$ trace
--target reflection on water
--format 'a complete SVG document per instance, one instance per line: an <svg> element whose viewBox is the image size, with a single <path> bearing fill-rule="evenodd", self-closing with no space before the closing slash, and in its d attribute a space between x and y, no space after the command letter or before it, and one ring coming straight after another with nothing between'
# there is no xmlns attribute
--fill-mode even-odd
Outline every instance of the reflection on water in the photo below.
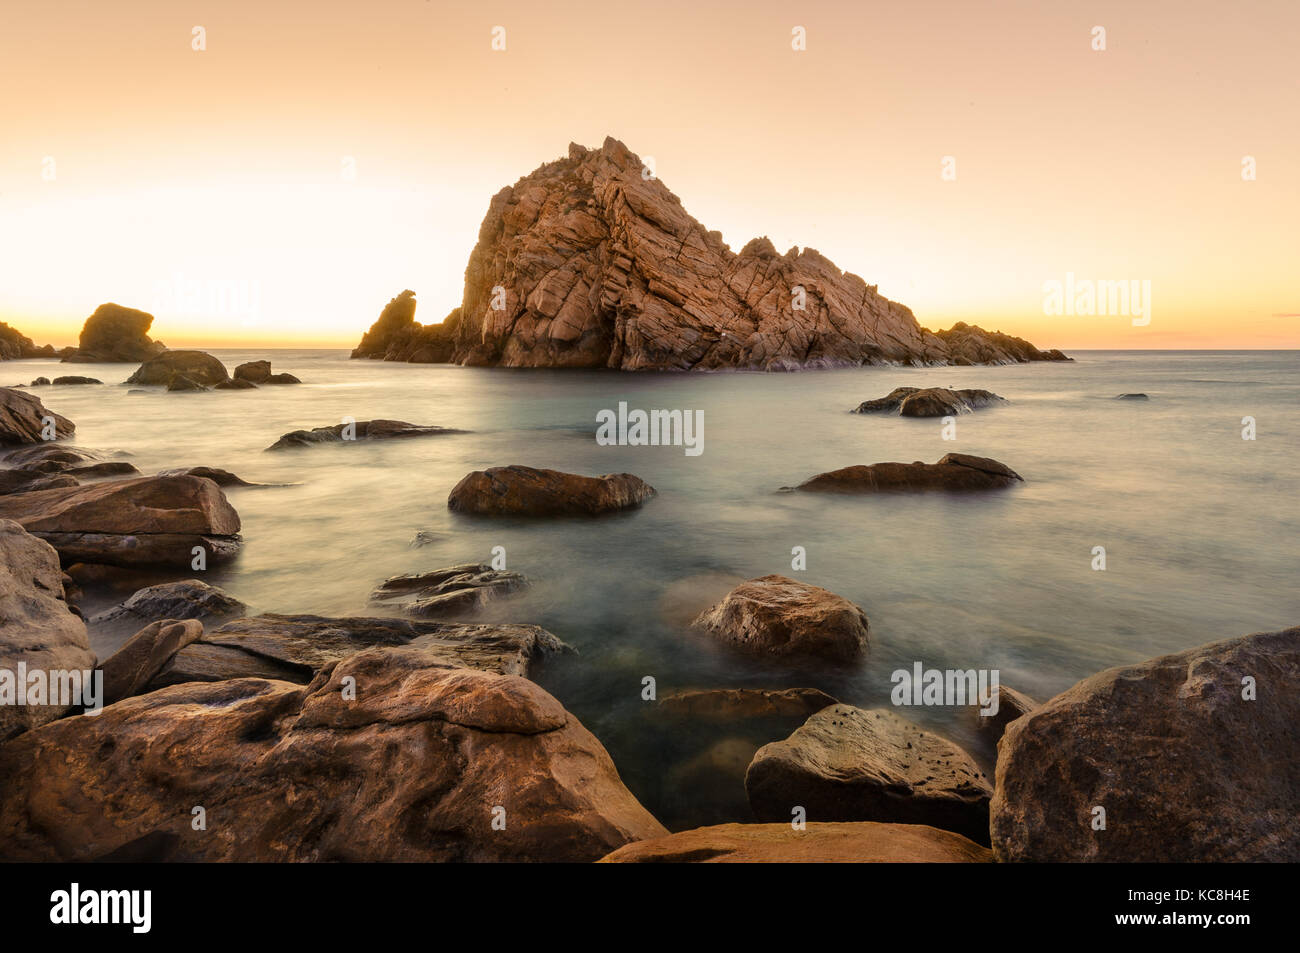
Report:
<svg viewBox="0 0 1300 953"><path fill-rule="evenodd" d="M547 665L538 678L603 741L633 792L671 828L748 817L741 779L754 748L789 732L793 724L714 725L667 723L641 698L643 677L654 675L660 695L691 687L811 685L858 706L888 704L889 674L899 667L999 668L1003 683L1044 699L1101 668L1300 620L1300 590L1294 584L1298 367L1297 352L1083 352L1075 364L988 368L860 369L792 374L653 374L461 368L347 360L346 351L270 351L276 370L297 374L304 385L208 393L133 393L126 386L40 388L47 405L76 421L78 445L129 450L143 473L184 465L222 466L249 480L297 485L227 491L242 518L246 547L237 562L206 576L260 611L375 614L367 593L387 576L481 559L504 545L510 568L531 576L534 587L495 610L497 618L542 624L581 651ZM862 604L872 623L868 660L850 671L804 670L755 662L702 643L683 623L738 580L773 572L799 576ZM660 491L642 510L596 520L492 521L455 516L446 509L447 492L469 470L512 463L589 473L634 472ZM989 496L848 498L775 492L826 469L885 460L933 460L952 450L995 456L1026 477L1024 487ZM850 415L848 409L901 385L988 388L1012 403L959 418L956 442L941 441L939 421ZM688 457L680 447L596 446L596 413L623 401L632 407L704 410L704 454ZM290 430L336 423L344 418L393 418L472 430L469 434L267 453L262 450ZM912 708L905 715L958 741L990 770L993 756L965 711ZM0 366L10 384L54 373L52 362L13 361ZM77 365L75 372L117 383L134 369L122 365ZM213 351L229 365L268 356L267 351ZM1256 417L1259 440L1241 440L1241 419ZM806 573L789 568L794 546L808 550ZM1107 571L1090 569L1095 545L1107 549ZM112 602L111 593L89 594L89 611ZM1115 394L1150 393L1148 402L1115 401Z"/></svg>

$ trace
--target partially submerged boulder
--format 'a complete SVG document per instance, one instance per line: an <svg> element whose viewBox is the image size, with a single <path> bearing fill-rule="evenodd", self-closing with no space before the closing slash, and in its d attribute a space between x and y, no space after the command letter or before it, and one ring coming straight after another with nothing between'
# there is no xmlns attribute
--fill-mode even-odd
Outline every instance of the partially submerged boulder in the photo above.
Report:
<svg viewBox="0 0 1300 953"><path fill-rule="evenodd" d="M4 456L4 463L16 469L31 472L47 473L70 472L76 469L120 458L126 455L123 451L110 451L86 448L64 443L45 442L11 451Z"/></svg>
<svg viewBox="0 0 1300 953"><path fill-rule="evenodd" d="M731 823L694 829L632 843L600 859L603 863L991 863L991 851L957 834L921 824L850 823L809 823L804 830L796 830L788 823L754 824Z"/></svg>
<svg viewBox="0 0 1300 953"><path fill-rule="evenodd" d="M203 466L177 468L159 471L157 476L163 477L186 476L201 477L210 479L222 487L241 487L280 486L280 484L269 484L253 483L245 480L225 469Z"/></svg>
<svg viewBox="0 0 1300 953"><path fill-rule="evenodd" d="M96 615L89 620L92 626L138 626L161 620L183 620L194 619L209 623L244 616L247 611L247 606L224 590L196 579L187 579L141 588L122 603Z"/></svg>
<svg viewBox="0 0 1300 953"><path fill-rule="evenodd" d="M1109 669L1084 680L1008 726L1000 743L991 821L993 850L1002 861L1183 863L1192 862L1300 862L1300 828L1296 824L1300 773L1300 627L1233 638L1136 664Z"/></svg>
<svg viewBox="0 0 1300 953"><path fill-rule="evenodd" d="M1028 696L1005 685L999 684L997 713L990 715L982 715L980 706L971 706L968 710L980 731L988 736L993 742L997 742L1002 736L1010 723L1038 708L1040 703Z"/></svg>
<svg viewBox="0 0 1300 953"><path fill-rule="evenodd" d="M894 413L908 417L938 417L970 413L979 408L1005 402L1005 398L986 390L972 389L952 390L944 388L929 388L899 387L890 392L886 397L865 401L853 411L858 414L879 413Z"/></svg>
<svg viewBox="0 0 1300 953"><path fill-rule="evenodd" d="M39 444L48 440L70 438L75 431L75 425L66 418L47 410L38 397L14 388L0 387L0 445L26 445Z"/></svg>
<svg viewBox="0 0 1300 953"><path fill-rule="evenodd" d="M0 773L7 795L0 802L0 842L11 861L170 860L221 861L592 861L632 841L668 833L626 790L606 750L557 700L525 678L446 666L416 648L386 648L361 652L325 669L309 686L259 679L178 685L116 703L94 718L69 719L29 733L0 748ZM206 810L208 828L196 831L189 821L198 804Z"/></svg>
<svg viewBox="0 0 1300 953"><path fill-rule="evenodd" d="M448 505L453 511L477 515L516 516L598 515L637 507L656 493L653 487L632 474L622 473L592 477L552 470L513 465L470 472L449 493Z"/></svg>
<svg viewBox="0 0 1300 953"><path fill-rule="evenodd" d="M127 384L167 387L171 389L186 389L203 388L218 384L229 379L229 375L223 363L215 357L205 352L196 350L167 350L144 362L127 380Z"/></svg>
<svg viewBox="0 0 1300 953"><path fill-rule="evenodd" d="M0 518L0 743L19 733L61 717L71 708L48 692L38 703L28 695L24 704L18 704L17 689L21 673L40 673L49 683L51 673L85 673L94 668L96 656L91 652L85 624L68 606L58 556L52 547L23 530L16 522Z"/></svg>
<svg viewBox="0 0 1300 953"><path fill-rule="evenodd" d="M70 350L63 358L63 362L80 363L131 363L148 361L165 350L165 344L149 339L148 334L154 319L150 313L110 303L100 305L87 319L80 334L78 348Z"/></svg>
<svg viewBox="0 0 1300 953"><path fill-rule="evenodd" d="M460 430L432 425L417 425L402 421L379 419L294 431L283 435L266 450L275 450L329 443L346 443L380 439L406 438L424 436L435 436L464 433Z"/></svg>
<svg viewBox="0 0 1300 953"><path fill-rule="evenodd" d="M445 618L471 615L490 604L522 589L528 585L526 577L517 572L493 569L489 564L471 564L459 565L424 573L408 574L391 577L372 592L371 601L397 603L406 614L426 618Z"/></svg>
<svg viewBox="0 0 1300 953"><path fill-rule="evenodd" d="M933 465L917 461L910 464L891 462L852 466L820 474L797 486L796 490L855 494L890 492L945 491L979 491L1005 488L1024 482L1022 477L1004 464L989 458L960 453L948 453Z"/></svg>
<svg viewBox="0 0 1300 953"><path fill-rule="evenodd" d="M73 386L96 385L103 384L103 381L93 378L82 376L69 375L54 378L52 384L58 386Z"/></svg>
<svg viewBox="0 0 1300 953"><path fill-rule="evenodd" d="M194 557L193 548L202 547L209 564L235 555L240 545L238 515L215 482L195 477L143 477L134 479L0 496L0 518L14 519L30 532L54 546L66 566L80 561L131 567L152 565L190 568Z"/></svg>
<svg viewBox="0 0 1300 953"><path fill-rule="evenodd" d="M837 699L820 690L812 688L795 688L772 690L735 688L685 691L671 694L658 699L658 710L665 715L701 720L735 721L766 718L807 717L828 706L837 704Z"/></svg>
<svg viewBox="0 0 1300 953"><path fill-rule="evenodd" d="M769 575L746 581L729 592L721 602L701 614L691 625L724 643L752 654L766 657L827 660L841 663L855 661L866 654L869 622L861 607L828 590L778 575Z"/></svg>
<svg viewBox="0 0 1300 953"><path fill-rule="evenodd" d="M16 469L0 470L0 494L19 493L48 489L77 486L80 482L73 476L58 473L54 474Z"/></svg>
<svg viewBox="0 0 1300 953"><path fill-rule="evenodd" d="M968 754L948 740L924 730L887 710L865 710L842 704L821 709L787 739L760 748L746 773L745 785L754 814L760 821L790 821L794 807L804 808L808 821L878 821L928 825L955 832L981 843L988 843L990 784Z"/></svg>
<svg viewBox="0 0 1300 953"><path fill-rule="evenodd" d="M242 364L236 367L232 381L255 385L270 384L296 384L302 382L292 374L285 373L273 374L271 368L271 362L267 360L259 360Z"/></svg>

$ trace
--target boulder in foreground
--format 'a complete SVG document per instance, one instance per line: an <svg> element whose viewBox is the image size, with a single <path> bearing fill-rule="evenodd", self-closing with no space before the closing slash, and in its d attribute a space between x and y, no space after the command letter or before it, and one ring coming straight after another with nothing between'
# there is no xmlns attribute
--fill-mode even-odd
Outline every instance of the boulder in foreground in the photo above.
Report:
<svg viewBox="0 0 1300 953"><path fill-rule="evenodd" d="M14 519L29 532L54 546L66 566L80 561L130 567L151 566L191 567L194 547L203 547L209 564L233 556L240 547L238 515L215 482L195 477L143 477L134 479L0 496L0 518Z"/></svg>
<svg viewBox="0 0 1300 953"><path fill-rule="evenodd" d="M40 399L34 395L12 388L0 387L0 445L29 445L43 443L49 437L55 439L64 439L72 436L76 426L69 420L46 409Z"/></svg>
<svg viewBox="0 0 1300 953"><path fill-rule="evenodd" d="M831 591L778 575L768 575L745 582L730 591L721 602L702 613L691 626L706 632L719 641L752 654L769 657L850 662L861 658L867 650L869 621L861 608Z"/></svg>
<svg viewBox="0 0 1300 953"><path fill-rule="evenodd" d="M591 861L634 841L668 833L629 793L602 744L549 694L525 678L449 667L412 648L366 650L327 668L308 686L258 679L177 685L110 705L97 716L66 719L27 733L0 748L0 772L6 795L0 803L0 842L10 861L172 860L179 861ZM189 820L196 804L205 807L209 829L195 832Z"/></svg>
<svg viewBox="0 0 1300 953"><path fill-rule="evenodd" d="M797 486L796 490L853 494L891 492L944 491L976 491L1006 488L1024 482L1022 477L1004 464L989 458L960 453L948 453L933 465L918 461L909 464L892 462L852 466L820 474Z"/></svg>
<svg viewBox="0 0 1300 953"><path fill-rule="evenodd" d="M952 742L926 731L887 710L865 710L842 704L822 709L785 740L766 745L757 752L746 773L745 784L752 809L758 820L789 823L794 807L804 807L808 821L876 821L929 825L960 834L981 843L988 843L990 784L967 754Z"/></svg>
<svg viewBox="0 0 1300 953"><path fill-rule="evenodd" d="M732 823L694 829L629 844L599 860L603 863L983 863L992 861L991 851L957 834L923 825L858 822L850 823L808 823L803 831L794 830L789 823L751 824Z"/></svg>
<svg viewBox="0 0 1300 953"><path fill-rule="evenodd" d="M979 408L1005 402L1005 398L986 390L972 389L952 390L944 388L928 388L898 387L885 397L863 402L853 411L858 414L879 413L895 413L907 417L938 417L970 413Z"/></svg>
<svg viewBox="0 0 1300 953"><path fill-rule="evenodd" d="M449 492L448 505L453 511L478 515L518 516L597 515L638 507L657 492L637 476L625 473L592 477L552 470L512 465L470 472Z"/></svg>
<svg viewBox="0 0 1300 953"><path fill-rule="evenodd" d="M359 421L352 424L341 424L291 432L284 435L266 450L275 450L329 443L348 443L368 440L434 436L463 433L464 431L432 425L418 425L396 420L377 419L370 421Z"/></svg>
<svg viewBox="0 0 1300 953"><path fill-rule="evenodd" d="M1300 826L1296 825L1300 777L1300 627L1296 628L1235 638L1093 675L1009 725L1000 743L991 820L992 845L999 860L1055 862L1300 862ZM1094 830L1098 807L1105 811L1105 830Z"/></svg>

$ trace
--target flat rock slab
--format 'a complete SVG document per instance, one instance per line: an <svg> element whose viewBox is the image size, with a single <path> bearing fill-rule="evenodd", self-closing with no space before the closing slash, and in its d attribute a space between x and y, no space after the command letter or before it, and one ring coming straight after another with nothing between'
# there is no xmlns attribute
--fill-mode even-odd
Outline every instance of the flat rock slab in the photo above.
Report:
<svg viewBox="0 0 1300 953"><path fill-rule="evenodd" d="M372 602L397 604L406 614L423 618L444 618L472 614L528 586L527 578L518 572L492 569L490 565L473 563L455 566L423 573L395 576L387 580L370 594Z"/></svg>
<svg viewBox="0 0 1300 953"><path fill-rule="evenodd" d="M895 413L901 416L914 417L936 417L965 414L986 406L1005 402L1005 398L986 390L974 389L960 389L899 387L885 397L863 402L852 412L861 414L878 413Z"/></svg>
<svg viewBox="0 0 1300 953"><path fill-rule="evenodd" d="M540 626L519 624L464 624L384 618L333 618L305 615L266 614L232 621L206 634L201 641L181 650L159 674L152 685L175 684L193 675L195 680L243 676L257 672L265 677L284 678L287 671L296 681L306 681L323 667L371 647L411 646L422 650L428 657L446 664L505 674L529 675L534 664L547 654L574 651ZM210 653L208 646L228 650L222 653ZM249 667L266 662L268 667L259 669Z"/></svg>
<svg viewBox="0 0 1300 953"><path fill-rule="evenodd" d="M71 437L75 431L75 426L70 420L46 409L40 399L34 395L14 388L0 387L0 445L38 445L46 442L46 436L52 432L47 427L47 422L52 423L54 439L65 439Z"/></svg>
<svg viewBox="0 0 1300 953"><path fill-rule="evenodd" d="M197 477L143 477L134 479L0 496L0 518L16 519L26 530L55 546L66 566L76 562L101 563L122 566L156 566L191 567L194 546L201 546L207 551L209 563L229 558L239 550L239 517L215 482Z"/></svg>
<svg viewBox="0 0 1300 953"><path fill-rule="evenodd" d="M755 824L732 823L694 829L628 844L598 861L602 863L987 863L993 860L991 851L957 834L923 825L860 822L852 823L809 823L803 831L794 830L789 823Z"/></svg>
<svg viewBox="0 0 1300 953"><path fill-rule="evenodd" d="M1300 862L1300 733L1300 631L1299 627L1219 641L1191 650L1101 672L1081 682L1008 726L1000 743L991 824L994 852L1004 861L1195 862ZM1105 830L1093 830L1097 807L1105 810ZM1242 697L1253 683L1254 700Z"/></svg>
<svg viewBox="0 0 1300 953"><path fill-rule="evenodd" d="M457 434L467 431L431 425L417 425L402 421L381 419L368 421L359 421L354 424L339 424L307 430L298 430L283 435L266 450L277 450L331 443L349 443L381 439L390 439Z"/></svg>
<svg viewBox="0 0 1300 953"><path fill-rule="evenodd" d="M515 516L558 516L597 515L638 507L657 492L637 476L625 473L592 477L552 470L512 465L471 472L452 489L448 499L448 507L455 512L479 515Z"/></svg>
<svg viewBox="0 0 1300 953"><path fill-rule="evenodd" d="M725 721L772 718L807 717L824 708L838 703L835 698L816 688L792 688L779 690L743 689L696 690L671 694L659 699L658 710L668 716Z"/></svg>
<svg viewBox="0 0 1300 953"><path fill-rule="evenodd" d="M865 710L846 705L836 705L821 710L785 740L766 745L757 752L746 774L745 785L755 816L762 821L790 821L794 807L804 807L808 821L875 821L928 825L955 832L983 844L988 842L989 809L992 787L966 752L946 739L926 731L887 710Z"/></svg>
<svg viewBox="0 0 1300 953"><path fill-rule="evenodd" d="M959 453L948 453L933 465L918 461L909 464L892 462L853 466L820 474L797 486L796 490L853 494L891 492L946 491L976 491L1006 488L1024 482L1022 477L1004 464L992 459Z"/></svg>
<svg viewBox="0 0 1300 953"><path fill-rule="evenodd" d="M601 743L543 689L524 678L446 666L415 648L365 650L338 663L307 686L255 678L176 685L110 705L95 717L64 719L0 745L0 772L6 796L0 800L0 841L7 861L144 860L250 862L408 861L593 861L634 840L663 836L668 832L631 796ZM205 806L210 827L195 832L188 820L195 805ZM505 829L493 828L498 809L504 809Z"/></svg>
<svg viewBox="0 0 1300 953"><path fill-rule="evenodd" d="M730 591L720 603L708 609L693 621L692 627L707 633L720 642L754 655L775 658L819 659L844 663L860 659L867 650L869 622L862 608L830 591L778 575L771 575L749 580Z"/></svg>

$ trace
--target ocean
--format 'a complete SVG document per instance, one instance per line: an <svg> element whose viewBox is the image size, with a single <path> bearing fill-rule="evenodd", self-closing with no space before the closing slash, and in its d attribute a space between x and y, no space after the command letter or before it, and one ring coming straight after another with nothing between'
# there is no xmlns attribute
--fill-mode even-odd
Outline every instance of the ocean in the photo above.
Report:
<svg viewBox="0 0 1300 953"><path fill-rule="evenodd" d="M496 546L534 585L482 618L540 624L579 650L545 664L537 678L603 742L636 797L671 829L749 818L743 772L757 746L784 736L791 726L669 722L643 696L649 676L658 694L712 687L818 687L858 707L888 706L894 669L998 669L1002 683L1043 701L1096 671L1232 636L1300 623L1293 544L1300 523L1295 460L1300 441L1300 351L1079 351L1074 362L997 367L867 368L804 372L685 374L485 368L350 361L345 350L212 350L229 366L264 357L303 385L202 393L133 392L127 386L38 388L47 407L75 421L77 446L125 450L143 473L193 464L228 468L247 480L293 486L226 490L243 521L244 550L236 561L202 575L261 612L384 615L366 597L387 576L489 559ZM685 623L741 579L781 573L830 589L862 606L870 620L871 646L863 664L839 669L774 664L736 655L691 632ZM589 474L631 472L650 482L659 495L637 510L599 519L512 521L457 516L445 506L449 490L470 470L519 463ZM779 491L826 470L881 461L935 461L949 451L994 457L1023 475L1024 486L990 494L844 497ZM941 420L851 415L850 408L902 385L986 388L1010 401L957 419L954 440L944 440ZM681 446L600 446L595 439L597 413L627 407L703 411L703 453L689 456ZM263 452L287 431L339 423L344 417L397 419L473 431L456 435ZM991 775L995 751L966 709L916 707L899 713L965 747ZM0 366L7 385L67 372L119 384L134 367L11 360ZM87 615L125 597L127 592L87 591ZM102 659L121 640L92 632L93 647ZM791 569L796 546L806 551L806 570ZM1116 401L1123 392L1146 392L1149 401ZM1243 440L1246 417L1253 418L1257 439ZM1105 547L1106 569L1096 569L1096 547Z"/></svg>

